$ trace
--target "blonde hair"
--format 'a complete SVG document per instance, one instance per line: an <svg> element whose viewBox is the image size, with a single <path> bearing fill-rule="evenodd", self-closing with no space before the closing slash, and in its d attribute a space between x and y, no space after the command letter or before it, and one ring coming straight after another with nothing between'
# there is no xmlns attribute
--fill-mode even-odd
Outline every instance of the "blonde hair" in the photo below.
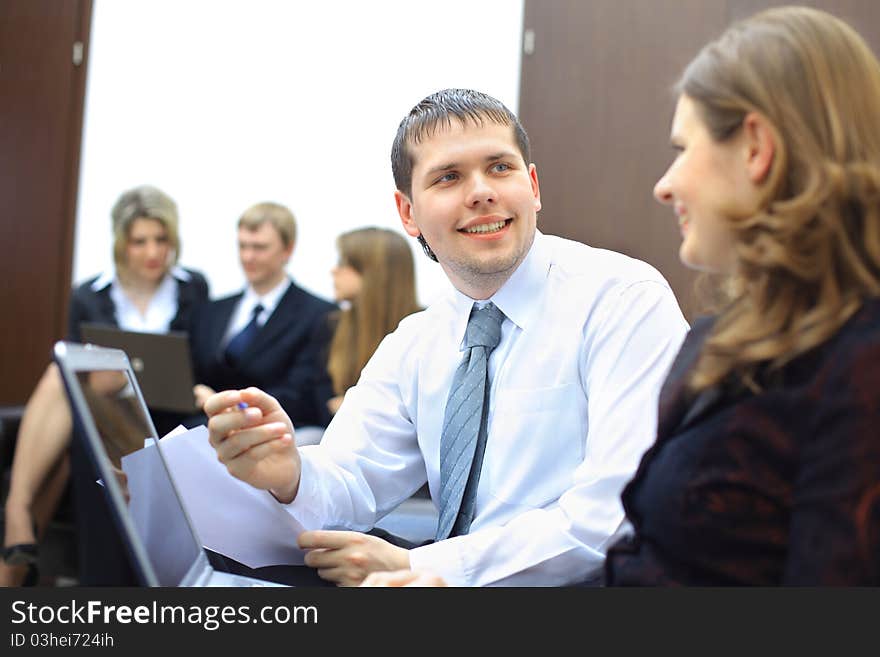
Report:
<svg viewBox="0 0 880 657"><path fill-rule="evenodd" d="M822 11L796 6L767 10L733 26L716 41L706 46L685 70L677 89L696 103L701 117L715 140L721 142L737 133L747 113L756 111L770 123L777 145L760 210L751 216L728 218L735 237L737 268L730 282L730 302L719 316L691 376L690 386L695 392L717 384L731 376L756 391L760 370L771 372L827 340L858 310L866 298L880 295L880 64L861 37L844 22Z"/></svg>
<svg viewBox="0 0 880 657"><path fill-rule="evenodd" d="M413 256L409 244L400 234L388 229L370 227L344 233L336 240L341 264L350 266L362 276L361 290L348 308L340 312L329 352L328 369L336 395L342 394L357 382L361 371L375 351L382 339L396 328L402 318L420 309L416 300Z"/></svg>
<svg viewBox="0 0 880 657"><path fill-rule="evenodd" d="M266 222L270 223L278 231L285 249L296 242L296 222L293 213L285 206L272 202L262 202L249 207L242 215L238 222L238 228L245 228L249 230L256 230L261 225Z"/></svg>
<svg viewBox="0 0 880 657"><path fill-rule="evenodd" d="M169 244L171 248L170 259L167 264L169 268L178 261L181 248L178 226L178 212L176 204L167 194L155 187L148 185L141 185L122 193L111 210L112 227L114 236L113 253L114 260L118 269L125 269L125 252L132 223L138 219L153 219L159 221L166 231Z"/></svg>

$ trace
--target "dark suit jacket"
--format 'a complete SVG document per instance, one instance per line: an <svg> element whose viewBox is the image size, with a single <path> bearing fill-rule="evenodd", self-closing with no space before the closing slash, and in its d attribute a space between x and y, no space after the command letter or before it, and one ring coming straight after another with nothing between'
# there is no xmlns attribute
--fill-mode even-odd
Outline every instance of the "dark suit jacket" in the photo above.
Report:
<svg viewBox="0 0 880 657"><path fill-rule="evenodd" d="M644 455L636 475L623 492L623 505L636 534L610 548L606 562L606 583L613 585L876 585L880 584L880 300L869 300L832 338L774 373L759 373L762 390L758 395L733 384L707 390L693 398L685 392L684 382L711 327L711 321L698 321L687 338L660 395L657 443Z"/></svg>
<svg viewBox="0 0 880 657"><path fill-rule="evenodd" d="M329 337L327 316L335 306L303 290L292 283L243 355L238 367L231 366L225 358L223 341L228 326L242 293L212 302L202 307L194 319L191 337L194 370L197 381L218 391L256 386L276 398L290 417L295 426L326 426L326 413L318 408L314 389L327 379L325 356Z"/></svg>
<svg viewBox="0 0 880 657"><path fill-rule="evenodd" d="M91 287L98 277L93 277L73 290L70 303L67 336L70 341L81 342L80 327L81 322L97 323L118 326L115 308L110 293L110 284L96 291ZM170 325L172 331L188 331L192 317L196 308L208 300L208 285L204 276L195 270L183 269L189 276L189 281L177 277L178 289L178 310Z"/></svg>
<svg viewBox="0 0 880 657"><path fill-rule="evenodd" d="M77 531L77 541L79 560L79 583L86 586L119 585L134 585L138 584L124 546L115 528L115 523L100 487L94 484L99 476L80 439L73 439L71 449L71 468ZM71 296L67 339L77 342L81 341L80 322L88 322L118 326L115 309L110 293L110 284L98 290L92 289L96 276L75 288ZM178 310L170 325L171 330L188 331L196 308L208 301L208 286L203 274L187 268L188 280L178 278ZM176 414L152 412L153 421L161 435L177 425L183 417ZM83 430L77 423L74 427L74 434Z"/></svg>
<svg viewBox="0 0 880 657"><path fill-rule="evenodd" d="M73 290L70 302L67 339L76 342L81 342L80 324L84 322L118 326L115 306L110 295L110 283L97 290L92 287L98 277L93 277ZM189 332L196 309L208 302L208 285L204 276L196 270L174 268L183 271L185 275L176 274L175 278L178 285L178 311L170 323L169 330ZM186 416L176 412L151 410L152 419L159 434L163 435L185 420Z"/></svg>

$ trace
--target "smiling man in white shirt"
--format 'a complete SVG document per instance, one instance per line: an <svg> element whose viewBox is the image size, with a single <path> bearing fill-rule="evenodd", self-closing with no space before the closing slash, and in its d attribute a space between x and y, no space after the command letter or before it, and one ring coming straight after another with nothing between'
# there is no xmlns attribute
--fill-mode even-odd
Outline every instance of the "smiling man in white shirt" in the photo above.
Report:
<svg viewBox="0 0 880 657"><path fill-rule="evenodd" d="M305 561L329 581L355 586L371 571L408 568L432 571L453 585L562 585L582 580L602 564L605 549L625 519L619 496L654 437L658 391L688 327L665 279L649 265L625 256L539 233L535 226L541 205L537 169L530 161L528 139L517 118L501 102L475 91L454 89L438 92L419 103L401 123L392 152L396 204L405 229L443 269L454 287L448 296L406 319L384 340L343 403L319 445L296 450L290 421L272 398L258 390L224 391L207 400L210 440L232 475L270 492L307 528L298 543L309 550ZM485 451L477 475L472 519L466 532L409 550L364 533L426 482L437 505L441 498L441 441L446 403L464 348L464 337L472 309L489 301L503 313L499 341L488 359L488 404L484 417Z"/></svg>

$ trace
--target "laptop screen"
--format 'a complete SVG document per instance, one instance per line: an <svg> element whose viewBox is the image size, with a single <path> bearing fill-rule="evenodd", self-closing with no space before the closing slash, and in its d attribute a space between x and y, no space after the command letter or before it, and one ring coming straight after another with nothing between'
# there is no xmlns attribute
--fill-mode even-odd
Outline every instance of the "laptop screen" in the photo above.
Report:
<svg viewBox="0 0 880 657"><path fill-rule="evenodd" d="M104 474L101 482L126 534L135 533L128 540L137 559L146 557L159 586L178 586L204 553L187 517L155 440L156 435L127 359L121 351L65 345L68 357L56 355L67 383L75 414L79 416L94 459L104 462L97 467ZM89 361L109 354L117 356L94 366ZM106 366L112 360L114 367Z"/></svg>

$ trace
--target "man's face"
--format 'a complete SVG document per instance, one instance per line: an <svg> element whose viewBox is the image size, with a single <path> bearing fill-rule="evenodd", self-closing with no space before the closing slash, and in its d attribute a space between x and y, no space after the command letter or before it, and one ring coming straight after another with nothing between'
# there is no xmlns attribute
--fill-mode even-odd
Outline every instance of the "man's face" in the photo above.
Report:
<svg viewBox="0 0 880 657"><path fill-rule="evenodd" d="M523 260L533 241L536 228L536 214L541 206L538 180L535 166L524 162L515 141L512 127L488 122L482 127L453 121L448 128L442 127L421 142L409 146L414 162L410 198L399 190L394 194L405 231L414 238L422 234L456 289L474 298L487 298L500 288Z"/></svg>
<svg viewBox="0 0 880 657"><path fill-rule="evenodd" d="M244 227L238 229L238 243L241 266L250 285L260 292L264 292L269 290L282 280L285 275L285 267L292 253L293 245L285 247L280 235L275 227L270 222L263 222L254 230Z"/></svg>

